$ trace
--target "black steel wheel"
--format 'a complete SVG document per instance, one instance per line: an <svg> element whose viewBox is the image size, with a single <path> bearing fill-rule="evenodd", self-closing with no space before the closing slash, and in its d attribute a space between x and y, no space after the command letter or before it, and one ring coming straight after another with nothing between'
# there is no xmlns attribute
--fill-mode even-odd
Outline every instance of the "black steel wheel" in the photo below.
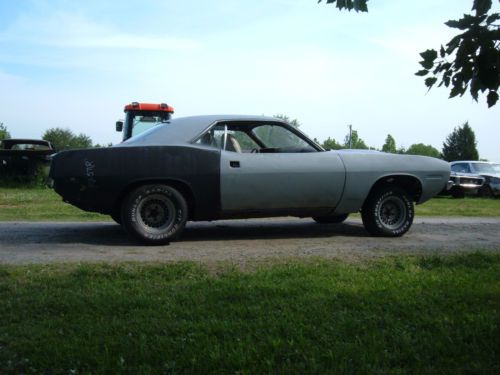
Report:
<svg viewBox="0 0 500 375"><path fill-rule="evenodd" d="M397 187L391 187L376 191L369 196L362 209L362 217L363 223L368 232L373 235L379 236L396 237L401 236L407 232L412 224L414 216L414 208L413 203L405 191Z"/></svg>
<svg viewBox="0 0 500 375"><path fill-rule="evenodd" d="M188 212L187 204L182 194L172 187L164 185L155 184L153 185L144 185L132 191L124 202L122 212L122 222L125 229L128 233L142 242L156 245L165 244L177 238L184 228L187 220Z"/></svg>
<svg viewBox="0 0 500 375"><path fill-rule="evenodd" d="M312 217L317 223L322 224L326 224L341 223L345 221L349 215L350 214L342 214L338 215L320 216Z"/></svg>

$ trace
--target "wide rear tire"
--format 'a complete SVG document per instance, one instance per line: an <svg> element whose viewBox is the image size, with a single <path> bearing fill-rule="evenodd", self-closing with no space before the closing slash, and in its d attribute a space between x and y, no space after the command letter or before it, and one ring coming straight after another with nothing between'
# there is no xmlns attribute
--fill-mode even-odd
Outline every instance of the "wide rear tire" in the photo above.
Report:
<svg viewBox="0 0 500 375"><path fill-rule="evenodd" d="M188 208L184 197L175 189L169 186L157 184L140 186L134 190L128 195L123 204L122 213L122 225L129 234L140 241L144 243L155 245L166 244L175 239L180 235L184 228L188 217Z"/></svg>
<svg viewBox="0 0 500 375"><path fill-rule="evenodd" d="M414 216L414 209L413 202L405 191L397 187L388 187L374 192L369 196L363 207L361 212L363 224L369 233L376 236L397 237L401 236L409 230L412 224Z"/></svg>

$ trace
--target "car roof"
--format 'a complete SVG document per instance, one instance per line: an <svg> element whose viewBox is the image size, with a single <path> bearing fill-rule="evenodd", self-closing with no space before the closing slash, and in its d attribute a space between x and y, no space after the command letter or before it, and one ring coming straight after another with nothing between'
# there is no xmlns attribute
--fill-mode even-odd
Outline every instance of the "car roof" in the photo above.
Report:
<svg viewBox="0 0 500 375"><path fill-rule="evenodd" d="M197 116L181 117L169 120L163 124L154 127L138 135L131 138L117 146L138 146L149 145L182 144L188 143L203 132L212 125L217 122L232 121L250 122L255 121L263 122L286 123L280 119L266 116L230 115L206 115L202 116Z"/></svg>

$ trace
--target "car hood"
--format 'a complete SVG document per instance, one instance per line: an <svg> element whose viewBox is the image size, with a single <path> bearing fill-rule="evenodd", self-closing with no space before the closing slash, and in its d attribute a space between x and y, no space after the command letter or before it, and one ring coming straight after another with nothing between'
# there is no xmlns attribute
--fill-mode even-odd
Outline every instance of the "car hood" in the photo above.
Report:
<svg viewBox="0 0 500 375"><path fill-rule="evenodd" d="M500 173L481 173L481 176L493 178L500 178Z"/></svg>

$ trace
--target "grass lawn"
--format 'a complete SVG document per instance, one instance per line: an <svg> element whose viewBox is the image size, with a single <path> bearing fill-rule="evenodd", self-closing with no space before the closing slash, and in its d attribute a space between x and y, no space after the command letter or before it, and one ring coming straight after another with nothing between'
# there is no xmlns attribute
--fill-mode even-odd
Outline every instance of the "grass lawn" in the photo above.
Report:
<svg viewBox="0 0 500 375"><path fill-rule="evenodd" d="M83 211L69 204L63 202L60 196L51 189L47 188L0 188L0 221L99 221L112 220L107 216Z"/></svg>
<svg viewBox="0 0 500 375"><path fill-rule="evenodd" d="M236 373L249 374L272 373L424 373L447 374L466 373L489 374L500 373L500 255L476 253L471 255L440 258L393 257L381 261L352 264L326 260L294 261L271 264L252 272L239 271L230 266L219 265L216 273L193 263L161 264L109 264L0 266L0 374L35 373L68 374L95 373Z"/></svg>
<svg viewBox="0 0 500 375"><path fill-rule="evenodd" d="M53 190L46 188L21 189L17 188L0 188L0 221L42 221L46 220L57 221L96 221L111 220L108 216L83 211L63 202L60 197ZM484 199L476 198L454 199L450 197L437 197L422 205L416 206L416 216L500 216L500 199Z"/></svg>

